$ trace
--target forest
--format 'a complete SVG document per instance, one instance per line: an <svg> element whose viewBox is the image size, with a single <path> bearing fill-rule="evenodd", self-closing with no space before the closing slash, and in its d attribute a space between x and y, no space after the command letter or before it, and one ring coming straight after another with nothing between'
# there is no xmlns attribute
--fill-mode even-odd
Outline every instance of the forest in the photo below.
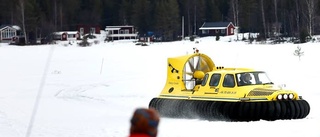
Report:
<svg viewBox="0 0 320 137"><path fill-rule="evenodd" d="M270 38L276 36L293 37L298 38L316 35L320 33L319 25L320 15L320 4L319 0L0 0L0 25L20 25L23 31L26 36L31 35L38 37L43 37L55 31L70 30L75 30L78 24L91 24L100 25L102 30L108 25L134 25L139 33L139 35L144 35L150 32L163 37L167 41L176 40L184 31L184 36L199 35L199 29L204 22L212 22L229 21L238 26L240 33L248 32L259 33L262 39Z"/></svg>

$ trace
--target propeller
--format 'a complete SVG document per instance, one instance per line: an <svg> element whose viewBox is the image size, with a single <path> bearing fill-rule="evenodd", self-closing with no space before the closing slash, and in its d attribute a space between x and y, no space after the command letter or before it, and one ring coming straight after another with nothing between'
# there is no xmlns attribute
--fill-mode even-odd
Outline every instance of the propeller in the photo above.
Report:
<svg viewBox="0 0 320 137"><path fill-rule="evenodd" d="M200 77L196 75L202 74L206 73L206 72L210 71L210 69L206 60L199 55L196 56L192 56L194 57L189 58L184 67L183 78L184 83L187 90L192 90L196 84L196 80Z"/></svg>

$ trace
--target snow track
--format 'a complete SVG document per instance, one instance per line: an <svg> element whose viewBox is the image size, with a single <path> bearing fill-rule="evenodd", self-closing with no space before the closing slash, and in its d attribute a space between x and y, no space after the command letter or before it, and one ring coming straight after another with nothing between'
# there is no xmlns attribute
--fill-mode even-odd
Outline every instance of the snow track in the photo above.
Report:
<svg viewBox="0 0 320 137"><path fill-rule="evenodd" d="M108 85L104 84L92 84L88 85L81 85L64 89L58 91L55 95L55 97L65 99L72 99L81 100L85 100L90 99L88 100L104 101L104 99L99 96L100 93L100 95L104 94L102 92L107 90Z"/></svg>
<svg viewBox="0 0 320 137"><path fill-rule="evenodd" d="M5 128L0 128L0 133L4 133L5 135L9 135L5 137L17 137L23 135L20 133L19 132L16 127L13 126L16 125L11 122L13 121L10 121L10 120L4 113L0 111L0 127L4 127Z"/></svg>

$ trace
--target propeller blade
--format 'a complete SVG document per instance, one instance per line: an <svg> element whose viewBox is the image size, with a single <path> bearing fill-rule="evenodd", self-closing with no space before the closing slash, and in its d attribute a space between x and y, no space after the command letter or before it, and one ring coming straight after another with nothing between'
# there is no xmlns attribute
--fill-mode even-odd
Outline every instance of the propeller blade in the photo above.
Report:
<svg viewBox="0 0 320 137"><path fill-rule="evenodd" d="M202 57L198 56L198 62L197 60L196 70L200 70L201 62L201 58Z"/></svg>
<svg viewBox="0 0 320 137"><path fill-rule="evenodd" d="M192 64L191 59L189 59L188 62L190 68L193 73L195 71L193 63Z"/></svg>
<svg viewBox="0 0 320 137"><path fill-rule="evenodd" d="M187 79L187 81L191 81L195 79L193 77L189 79Z"/></svg>
<svg viewBox="0 0 320 137"><path fill-rule="evenodd" d="M210 69L207 63L208 62L206 62L203 60L201 60L202 65L200 66L202 66L200 70L204 72L206 72L210 71Z"/></svg>
<svg viewBox="0 0 320 137"><path fill-rule="evenodd" d="M193 72L186 72L187 75L193 76Z"/></svg>

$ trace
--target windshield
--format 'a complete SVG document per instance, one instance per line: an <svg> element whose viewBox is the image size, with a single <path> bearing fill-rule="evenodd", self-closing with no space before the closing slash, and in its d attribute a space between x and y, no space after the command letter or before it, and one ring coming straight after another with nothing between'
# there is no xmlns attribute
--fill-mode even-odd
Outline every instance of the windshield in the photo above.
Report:
<svg viewBox="0 0 320 137"><path fill-rule="evenodd" d="M265 84L273 84L265 72L261 71L256 71L254 72L237 73L236 75L236 79L237 79L238 86L250 85Z"/></svg>

